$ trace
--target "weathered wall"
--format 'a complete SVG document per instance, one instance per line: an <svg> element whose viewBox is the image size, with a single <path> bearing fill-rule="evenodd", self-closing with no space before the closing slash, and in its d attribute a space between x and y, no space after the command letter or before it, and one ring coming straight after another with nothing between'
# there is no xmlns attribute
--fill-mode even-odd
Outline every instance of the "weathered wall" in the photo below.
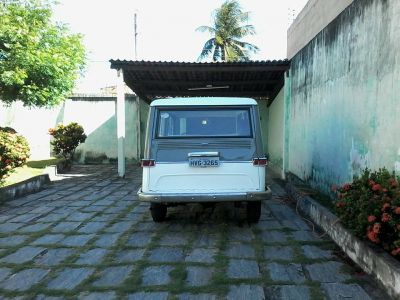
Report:
<svg viewBox="0 0 400 300"><path fill-rule="evenodd" d="M270 166L280 173L282 171L283 157L283 150L284 116L284 90L282 89L276 97L272 103L269 108L269 115L268 138L268 152L270 156Z"/></svg>
<svg viewBox="0 0 400 300"><path fill-rule="evenodd" d="M354 0L309 0L308 2L296 18L288 30L287 37L287 57L290 59L305 46L324 28L342 12L345 8L351 4Z"/></svg>
<svg viewBox="0 0 400 300"><path fill-rule="evenodd" d="M289 171L327 192L331 185L348 181L365 167L376 169L384 166L393 170L400 164L400 107L399 103L400 85L400 52L397 48L400 44L400 0L356 0L297 55L293 58L291 68L291 94L289 120L289 148Z"/></svg>
<svg viewBox="0 0 400 300"><path fill-rule="evenodd" d="M36 159L42 159L47 158L51 155L50 138L47 130L59 123L67 124L71 122L76 122L83 126L87 137L86 142L77 148L76 158L81 162L103 162L112 161L117 158L117 136L116 113L116 104L114 99L98 101L88 101L83 98L81 100L67 100L61 105L52 109L41 109L35 108L31 109L23 107L21 102L17 102L10 107L0 106L0 126L9 126L14 128L20 133L27 138L31 149L31 158ZM125 110L126 112L126 129L125 150L127 161L133 161L137 160L137 134L136 130L137 112L137 103L135 98L127 98ZM141 119L145 129L145 121L147 117L148 106L145 102L141 101Z"/></svg>
<svg viewBox="0 0 400 300"><path fill-rule="evenodd" d="M0 126L3 127L8 126L14 128L19 133L26 137L29 143L32 157L36 159L44 159L49 157L50 153L50 137L48 133L48 129L54 126L57 122L58 115L62 107L56 107L52 109L30 109L22 106L22 102L17 102L10 106L5 106L0 103Z"/></svg>
<svg viewBox="0 0 400 300"><path fill-rule="evenodd" d="M268 153L268 143L269 145L268 136L269 118L269 114L268 101L264 100L257 100L259 110L260 122L261 132L263 145L264 153Z"/></svg>

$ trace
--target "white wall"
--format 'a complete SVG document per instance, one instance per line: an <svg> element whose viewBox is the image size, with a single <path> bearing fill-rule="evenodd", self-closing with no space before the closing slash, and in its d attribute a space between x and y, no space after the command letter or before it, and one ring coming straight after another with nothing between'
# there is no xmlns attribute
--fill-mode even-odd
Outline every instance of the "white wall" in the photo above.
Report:
<svg viewBox="0 0 400 300"><path fill-rule="evenodd" d="M0 104L0 126L4 127L7 126L11 127L27 138L31 149L31 159L45 159L51 156L50 136L48 133L48 128L53 128L59 123L68 124L71 122L76 122L84 127L87 138L86 142L78 147L77 152L77 157L80 162L100 162L112 160L117 158L117 138L116 111L115 100L89 101L83 99L80 101L66 100L63 104L51 109L39 108L24 108L21 102L16 102L10 106L5 106ZM137 160L137 149L136 116L137 112L136 107L137 103L135 99L126 100L126 130L125 149L127 161L133 161ZM142 119L146 119L147 115L146 111L147 104L141 101L142 111Z"/></svg>

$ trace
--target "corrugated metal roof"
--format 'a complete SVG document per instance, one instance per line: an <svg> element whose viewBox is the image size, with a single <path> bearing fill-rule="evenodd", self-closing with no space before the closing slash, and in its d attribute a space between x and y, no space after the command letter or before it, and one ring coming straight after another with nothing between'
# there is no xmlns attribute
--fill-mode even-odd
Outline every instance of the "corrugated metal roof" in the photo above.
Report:
<svg viewBox="0 0 400 300"><path fill-rule="evenodd" d="M203 96L226 97L247 97L273 100L284 84L284 72L289 69L290 61L286 60L257 61L241 62L209 62L205 63L193 62L178 62L144 61L110 60L111 64L111 68L123 70L124 78L125 83L140 97L149 102L154 99L168 97L190 97Z"/></svg>
<svg viewBox="0 0 400 300"><path fill-rule="evenodd" d="M178 98L160 99L154 100L151 104L151 106L165 106L163 105L169 106L196 105L200 106L211 105L257 105L257 103L254 99L248 98L221 97L195 97L193 98Z"/></svg>

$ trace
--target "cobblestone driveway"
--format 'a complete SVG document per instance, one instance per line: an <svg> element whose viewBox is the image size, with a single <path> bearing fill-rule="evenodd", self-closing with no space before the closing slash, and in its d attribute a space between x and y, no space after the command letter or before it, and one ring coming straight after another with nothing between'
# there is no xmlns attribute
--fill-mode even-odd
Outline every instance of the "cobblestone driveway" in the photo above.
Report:
<svg viewBox="0 0 400 300"><path fill-rule="evenodd" d="M244 209L232 207L226 204L212 208L202 209L196 206L170 208L167 222L157 224L152 222L147 204L137 202L136 192L140 183L140 169L130 170L126 179L117 179L115 168L108 166L76 166L72 172L80 176L71 176L50 185L48 189L2 205L0 216L0 298L57 299L209 299L364 299L382 299L387 297L365 276L357 276L355 270L342 262L336 255L336 247L330 240L318 238L292 208L281 202L286 193L277 185L272 183L273 199L265 202L259 224L249 227L244 221Z"/></svg>

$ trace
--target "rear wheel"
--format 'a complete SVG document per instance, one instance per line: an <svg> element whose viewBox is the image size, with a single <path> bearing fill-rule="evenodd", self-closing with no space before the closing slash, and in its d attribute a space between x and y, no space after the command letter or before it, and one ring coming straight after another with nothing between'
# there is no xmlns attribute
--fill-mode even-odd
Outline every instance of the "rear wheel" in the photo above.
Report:
<svg viewBox="0 0 400 300"><path fill-rule="evenodd" d="M247 202L247 219L248 223L256 223L259 221L261 213L261 201L250 201L252 202Z"/></svg>
<svg viewBox="0 0 400 300"><path fill-rule="evenodd" d="M150 208L152 217L154 222L161 222L165 220L167 212L167 206L163 204L157 203L151 203L151 207Z"/></svg>

